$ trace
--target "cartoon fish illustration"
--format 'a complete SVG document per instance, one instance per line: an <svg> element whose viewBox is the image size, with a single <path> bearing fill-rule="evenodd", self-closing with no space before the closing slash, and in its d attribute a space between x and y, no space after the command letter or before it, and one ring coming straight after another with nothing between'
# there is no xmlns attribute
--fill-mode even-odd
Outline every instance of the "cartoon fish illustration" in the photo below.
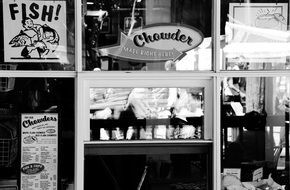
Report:
<svg viewBox="0 0 290 190"><path fill-rule="evenodd" d="M9 43L13 48L24 47L21 51L21 57L29 59L38 57L39 58L45 58L45 54L46 55L50 52L54 52L57 48L59 45L60 38L58 32L57 34L56 30L50 27L46 24L45 24L41 26L40 26L37 31L30 29L25 30L21 30L19 34L18 34L14 37L12 39Z"/></svg>
<svg viewBox="0 0 290 190"><path fill-rule="evenodd" d="M283 15L279 13L274 13L274 18L278 21L285 25L287 24L285 17Z"/></svg>
<svg viewBox="0 0 290 190"><path fill-rule="evenodd" d="M259 27L268 28L272 28L272 29L279 26L279 24L285 25L287 24L286 21L285 17L282 14L278 13L265 13L267 14L262 14L258 16L257 15L256 22L256 26Z"/></svg>
<svg viewBox="0 0 290 190"><path fill-rule="evenodd" d="M11 47L19 47L28 46L32 45L32 42L30 37L25 33L21 30L19 34L12 38L12 40L8 43L11 45L13 46Z"/></svg>

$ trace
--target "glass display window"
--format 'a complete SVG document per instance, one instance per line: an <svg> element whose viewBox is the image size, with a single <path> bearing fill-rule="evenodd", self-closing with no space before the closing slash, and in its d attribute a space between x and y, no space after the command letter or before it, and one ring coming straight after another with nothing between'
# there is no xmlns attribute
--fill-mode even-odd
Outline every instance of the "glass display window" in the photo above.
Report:
<svg viewBox="0 0 290 190"><path fill-rule="evenodd" d="M1 25L0 36L0 121L0 189L35 189L42 187L52 190L80 190L92 188L99 189L205 189L209 190L250 189L289 189L289 88L289 4L289 0L228 0L81 0L0 0ZM57 155L57 164L51 159L53 168L50 174L56 174L57 188L48 187L46 164L26 162L34 159L42 162ZM39 157L36 145L46 138L51 136L49 150L43 147ZM35 176L45 178L41 185L29 180L23 185L23 179ZM47 129L37 123L43 120L48 123ZM28 128L35 123L39 126L32 129Z"/></svg>
<svg viewBox="0 0 290 190"><path fill-rule="evenodd" d="M174 85L165 77L160 76L153 81L152 78L148 78L141 83L137 80L131 80L123 76L121 81L114 77L108 83L104 84L95 77L88 77L83 76L81 85L82 89L81 93L83 98L79 103L82 107L82 118L84 125L82 131L84 141L83 148L85 159L83 176L85 189L89 188L94 182L97 175L102 184L100 188L153 189L159 188L170 189L186 188L188 187L206 189L212 189L212 175L211 171L212 165L212 107L211 90L212 82L211 78L205 77L197 79L175 79ZM93 174L96 168L98 173Z"/></svg>
<svg viewBox="0 0 290 190"><path fill-rule="evenodd" d="M289 34L288 30L289 22L288 14L289 10L289 1L274 1L270 0L266 1L261 1L256 0L252 1L242 1L238 2L230 1L221 1L221 16L221 38L222 60L221 70L289 70Z"/></svg>
<svg viewBox="0 0 290 190"><path fill-rule="evenodd" d="M152 0L135 0L125 1L121 0L113 1L95 1L87 0L83 4L85 10L83 17L84 22L83 31L84 36L83 47L85 50L85 60L83 63L83 70L92 71L185 71L189 71L212 70L211 35L211 10L212 4L211 0L201 1L179 0L164 0L160 1Z"/></svg>
<svg viewBox="0 0 290 190"><path fill-rule="evenodd" d="M0 12L3 16L0 23L4 27L1 27L0 33L3 38L1 38L0 45L1 50L0 58L1 62L0 67L1 70L52 70L71 71L75 70L75 28L74 9L75 11L74 1L69 0L51 1L43 1L39 0L35 1L27 0L2 0L1 2L1 8ZM11 66L5 68L1 66L3 64Z"/></svg>
<svg viewBox="0 0 290 190"><path fill-rule="evenodd" d="M95 185L96 178L99 182L98 189L126 189L130 190L137 189L144 189L148 190L159 189L184 189L188 188L195 189L211 189L211 163L209 157L210 148L203 146L194 153L187 150L182 153L170 152L163 153L160 149L156 149L143 147L147 153L144 151L138 155L134 154L133 155L123 154L119 151L119 155L103 155L103 153L96 150L97 155L92 155L88 153L85 157L85 185L84 189L89 189ZM191 147L191 150L193 150L198 147ZM184 149L181 145L178 149Z"/></svg>
<svg viewBox="0 0 290 190"><path fill-rule="evenodd" d="M83 106L82 116L85 123L85 138L87 141L112 140L154 140L161 139L165 140L184 139L203 139L207 140L212 139L212 129L211 125L212 117L212 102L210 90L211 80L207 79L191 80L175 80L174 86L169 85L168 79L156 79L160 82L153 84L153 80L149 78L141 83L135 81L125 80L120 81L116 80L110 84L107 83L106 87L96 79L84 79L83 88Z"/></svg>
<svg viewBox="0 0 290 190"><path fill-rule="evenodd" d="M158 139L162 140L185 139L203 139L204 135L203 133L204 103L204 93L202 88L90 88L90 127L92 140L149 140Z"/></svg>
<svg viewBox="0 0 290 190"><path fill-rule="evenodd" d="M74 137L74 79L64 78L53 78L1 77L0 107L0 188L9 189L19 189L25 187L31 186L35 188L41 185L46 184L57 189L61 189L73 183L74 179ZM64 169L59 170L59 166ZM65 154L59 154L60 151Z"/></svg>
<svg viewBox="0 0 290 190"><path fill-rule="evenodd" d="M222 138L221 143L222 151L221 149L222 170L224 177L222 181L224 188L238 183L246 186L255 188L264 186L270 188L281 188L289 185L289 99L289 86L289 76L277 76L275 77L228 77L224 79L222 85L221 120L221 130ZM230 80L236 81L229 84ZM230 176L235 177L230 180Z"/></svg>

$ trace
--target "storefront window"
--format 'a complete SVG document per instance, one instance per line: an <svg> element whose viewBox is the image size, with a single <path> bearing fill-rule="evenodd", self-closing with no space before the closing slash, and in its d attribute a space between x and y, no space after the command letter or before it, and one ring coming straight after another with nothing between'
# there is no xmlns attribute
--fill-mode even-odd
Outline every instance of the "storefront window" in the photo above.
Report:
<svg viewBox="0 0 290 190"><path fill-rule="evenodd" d="M289 20L288 15L289 5L289 1L285 0L279 1L267 0L265 1L255 0L249 1L221 1L221 11L222 15L221 22L221 37L222 59L222 64L221 68L224 70L286 70L290 69L289 58L289 37L288 26Z"/></svg>
<svg viewBox="0 0 290 190"><path fill-rule="evenodd" d="M210 97L207 80L190 82L192 87L172 87L168 88L154 87L143 87L105 88L89 87L90 97L88 102L83 102L85 106L89 102L90 115L89 129L90 131L89 139L85 141L84 146L85 161L84 168L84 189L89 189L94 182L95 178L100 179L100 189L144 189L148 190L159 189L184 189L188 188L197 189L211 189L212 185L212 128L211 124L207 122L205 118L210 117L211 104L208 101L205 105L205 100ZM98 85L92 83L91 86Z"/></svg>
<svg viewBox="0 0 290 190"><path fill-rule="evenodd" d="M61 70L72 71L75 67L75 57L74 53L75 49L75 38L74 1L69 0L65 1L62 0L58 1L47 1L7 0L1 0L1 15L2 15L0 35L2 36L0 46L1 51L0 56L1 66L0 64L0 70ZM7 65L4 68L2 65L3 64Z"/></svg>
<svg viewBox="0 0 290 190"><path fill-rule="evenodd" d="M84 38L85 60L83 63L83 70L106 71L126 71L130 70L139 71L194 70L212 70L211 35L211 0L200 1L182 0L136 0L124 1L125 0L94 1L88 0L83 2L84 10Z"/></svg>
<svg viewBox="0 0 290 190"><path fill-rule="evenodd" d="M111 189L125 189L129 190L144 189L148 190L161 189L203 189L201 190L211 189L209 181L210 179L211 170L209 169L210 163L208 159L208 154L204 153L206 146L197 153L189 153L185 154L171 153L162 154L154 153L146 152L139 155L87 155L85 158L85 189L91 189L91 187L95 185L95 180L98 179L98 189L102 190Z"/></svg>
<svg viewBox="0 0 290 190"><path fill-rule="evenodd" d="M222 85L221 123L222 137L222 168L223 176L222 181L223 189L234 185L252 187L256 187L280 188L289 184L289 115L290 93L290 80L289 76L282 76L280 77L230 77L224 78Z"/></svg>
<svg viewBox="0 0 290 190"><path fill-rule="evenodd" d="M204 115L204 93L203 88L90 88L90 120L91 140L153 140L196 139L204 139L203 129L204 129L203 121Z"/></svg>
<svg viewBox="0 0 290 190"><path fill-rule="evenodd" d="M126 77L121 80L110 80L106 84L86 77L81 88L83 98L81 102L82 106L82 111L84 142L84 189L89 189L94 182L96 177L100 180L100 189L144 189L148 190L159 189L182 189L186 188L201 189L211 189L213 181L212 170L213 129L212 124L212 106L211 91L212 81L209 77L187 80L180 79L172 80L160 77L155 80L149 78L141 84L139 80L132 80Z"/></svg>
<svg viewBox="0 0 290 190"><path fill-rule="evenodd" d="M7 189L36 189L41 186L48 188L49 187L57 189L65 189L70 185L74 183L74 95L74 79L52 78L1 78L0 99L0 188Z"/></svg>
<svg viewBox="0 0 290 190"><path fill-rule="evenodd" d="M290 68L290 34L288 30L289 20L289 0L95 0L0 0L1 25L0 64L0 189L44 189L51 190L116 189L158 190L199 189L208 190L259 189L278 190L289 189L289 146Z"/></svg>

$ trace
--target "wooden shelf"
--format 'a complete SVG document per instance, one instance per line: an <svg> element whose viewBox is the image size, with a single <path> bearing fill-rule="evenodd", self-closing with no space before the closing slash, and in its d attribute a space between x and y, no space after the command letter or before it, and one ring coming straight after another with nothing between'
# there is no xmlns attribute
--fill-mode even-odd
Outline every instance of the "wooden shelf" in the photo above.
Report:
<svg viewBox="0 0 290 190"><path fill-rule="evenodd" d="M120 141L92 141L84 142L85 150L85 155L129 155L152 154L176 154L197 153L209 153L213 143L211 140L130 140L132 141L126 140Z"/></svg>
<svg viewBox="0 0 290 190"><path fill-rule="evenodd" d="M127 126L137 126L156 125L175 125L179 122L181 122L181 120L177 118L173 118L169 119L147 119L127 120L120 120L106 119L108 120L100 119L91 119L90 122L90 127L91 129L98 128L106 126L106 127ZM187 122L183 121L185 123L198 126L202 126L203 122L203 116L199 117L186 117Z"/></svg>
<svg viewBox="0 0 290 190"><path fill-rule="evenodd" d="M221 127L224 128L232 127L233 128L242 127L244 126L246 121L245 122L244 116L223 116L221 119ZM266 126L279 126L284 127L285 125L285 115L270 115L266 117Z"/></svg>

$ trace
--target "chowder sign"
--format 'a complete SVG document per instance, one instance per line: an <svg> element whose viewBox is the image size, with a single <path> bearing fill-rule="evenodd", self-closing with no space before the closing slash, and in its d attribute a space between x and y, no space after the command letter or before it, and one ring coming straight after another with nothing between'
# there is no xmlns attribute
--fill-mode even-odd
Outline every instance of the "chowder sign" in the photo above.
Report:
<svg viewBox="0 0 290 190"><path fill-rule="evenodd" d="M201 44L203 40L203 36L201 32L195 28L189 26L178 24L155 24L146 26L141 30L135 32L129 36L127 36L121 32L120 35L120 43L116 46L104 47L100 49L101 53L107 54L112 57L120 59L128 60L141 61L154 61L175 60L183 56L185 52L194 48Z"/></svg>
<svg viewBox="0 0 290 190"><path fill-rule="evenodd" d="M58 114L54 113L25 113L21 115L21 159L20 190L57 190L58 184L58 118Z"/></svg>

